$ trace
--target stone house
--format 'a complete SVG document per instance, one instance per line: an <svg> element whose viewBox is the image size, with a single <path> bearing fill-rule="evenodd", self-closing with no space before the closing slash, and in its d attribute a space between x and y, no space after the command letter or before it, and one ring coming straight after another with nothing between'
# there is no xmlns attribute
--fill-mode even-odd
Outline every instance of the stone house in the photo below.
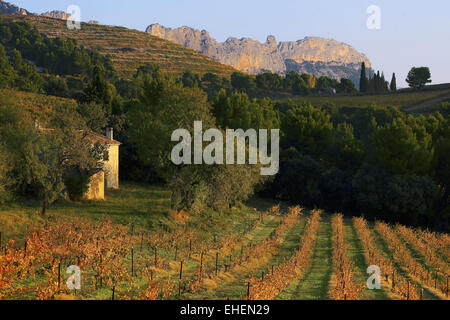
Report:
<svg viewBox="0 0 450 320"><path fill-rule="evenodd" d="M91 171L89 175L90 179L87 192L85 194L85 199L90 200L105 200L105 189L119 189L119 148L121 143L113 139L113 128L106 128L106 136L93 132L89 136L93 143L99 143L105 146L108 154L108 159L103 162L103 167Z"/></svg>

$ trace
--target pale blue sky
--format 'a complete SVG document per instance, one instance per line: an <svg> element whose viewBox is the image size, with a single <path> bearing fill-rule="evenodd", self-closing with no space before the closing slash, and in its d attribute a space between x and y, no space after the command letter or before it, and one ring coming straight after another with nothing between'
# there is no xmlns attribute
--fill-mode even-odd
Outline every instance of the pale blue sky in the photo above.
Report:
<svg viewBox="0 0 450 320"><path fill-rule="evenodd" d="M69 5L78 5L81 9L82 21L97 20L104 24L125 26L143 31L149 24L158 23L168 27L177 27L185 25L199 29L207 29L216 40L223 41L230 36L239 37L251 37L264 43L268 34L275 35L278 41L298 40L308 36L317 36L335 39L349 44L367 55L376 69L383 70L389 80L393 71L397 73L398 86L407 86L404 80L411 66L430 66L433 83L450 82L450 0L444 0L339 0L230 0L224 1L206 0L57 0L9 0L13 3L30 11L40 13L51 10L66 10ZM369 5L378 5L381 9L381 30L369 30L366 26L367 15L366 10Z"/></svg>

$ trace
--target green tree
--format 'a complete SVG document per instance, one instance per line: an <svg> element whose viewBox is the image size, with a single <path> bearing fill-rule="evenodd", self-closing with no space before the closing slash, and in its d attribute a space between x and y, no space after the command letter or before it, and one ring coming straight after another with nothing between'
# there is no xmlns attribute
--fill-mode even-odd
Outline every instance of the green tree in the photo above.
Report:
<svg viewBox="0 0 450 320"><path fill-rule="evenodd" d="M8 88L13 86L14 85L14 81L17 76L16 72L12 66L11 65L6 55L6 52L4 47L0 42L0 88Z"/></svg>
<svg viewBox="0 0 450 320"><path fill-rule="evenodd" d="M266 72L256 76L256 84L259 89L267 90L271 90L275 91L280 89L281 87L282 80L281 76L275 73L267 72Z"/></svg>
<svg viewBox="0 0 450 320"><path fill-rule="evenodd" d="M366 69L365 62L362 62L361 68L360 81L360 92L362 93L366 93L368 90L368 79L366 73Z"/></svg>
<svg viewBox="0 0 450 320"><path fill-rule="evenodd" d="M44 88L47 93L47 94L55 96L65 97L67 96L69 91L66 79L61 77L51 76L50 76L45 84Z"/></svg>
<svg viewBox="0 0 450 320"><path fill-rule="evenodd" d="M83 118L88 128L93 131L100 133L104 132L104 128L106 127L107 123L107 117L104 109L102 105L93 102L89 103L79 103L77 111Z"/></svg>
<svg viewBox="0 0 450 320"><path fill-rule="evenodd" d="M427 67L413 67L409 72L406 81L409 85L411 88L420 89L424 87L427 83L431 83L432 82L431 78L431 74L429 68Z"/></svg>
<svg viewBox="0 0 450 320"><path fill-rule="evenodd" d="M350 79L342 78L338 87L337 86L337 91L340 93L352 94L357 93L357 90L355 84Z"/></svg>
<svg viewBox="0 0 450 320"><path fill-rule="evenodd" d="M94 67L94 75L92 80L85 89L83 97L81 100L84 103L94 103L102 105L104 109L106 114L111 114L112 110L112 106L113 102L117 95L116 90L113 85L109 83L104 79L103 72L102 68L99 66Z"/></svg>
<svg viewBox="0 0 450 320"><path fill-rule="evenodd" d="M182 78L182 82L185 87L193 88L195 87L199 87L200 80L198 75L193 73L191 70L187 70L183 73Z"/></svg>
<svg viewBox="0 0 450 320"><path fill-rule="evenodd" d="M255 79L251 76L243 73L238 72L234 72L231 76L231 84L234 89L247 92L250 92L256 88L256 83Z"/></svg>
<svg viewBox="0 0 450 320"><path fill-rule="evenodd" d="M332 81L329 77L323 76L321 76L317 81L316 86L317 90L321 91L323 93L328 94L330 90L332 85Z"/></svg>
<svg viewBox="0 0 450 320"><path fill-rule="evenodd" d="M396 78L395 72L394 74L393 72L392 79L390 85L390 91L393 92L397 91Z"/></svg>
<svg viewBox="0 0 450 320"><path fill-rule="evenodd" d="M450 136L450 120L446 119L446 120L441 121L437 134L437 138L435 144L435 152L433 162L435 170L434 178L440 183L443 191L442 194L442 199L441 203L442 207L448 206L450 202Z"/></svg>
<svg viewBox="0 0 450 320"><path fill-rule="evenodd" d="M170 161L170 156L172 148L174 144L171 140L171 135L173 131L179 128L184 128L193 133L194 121L203 121L203 126L209 128L214 127L215 122L210 112L210 107L207 102L206 95L199 88L185 88L176 83L175 79L159 76L156 78L145 79L143 94L139 97L139 103L133 106L128 113L128 117L130 122L130 127L128 133L129 138L136 148L137 154L142 163L153 166L160 177L166 181L172 177L177 169Z"/></svg>
<svg viewBox="0 0 450 320"><path fill-rule="evenodd" d="M402 119L395 119L392 124L377 128L374 137L374 149L376 161L389 171L391 174L404 175L429 175L434 152L432 145L432 137L426 131L424 127L420 127L414 128Z"/></svg>
<svg viewBox="0 0 450 320"><path fill-rule="evenodd" d="M425 177L394 175L390 175L385 169L376 166L364 165L353 178L353 185L359 212L364 212L367 217L372 218L381 219L387 221L411 225L424 225L429 223L433 214L434 207L439 194L437 186L430 177Z"/></svg>
<svg viewBox="0 0 450 320"><path fill-rule="evenodd" d="M301 154L307 154L315 157L319 157L330 153L331 147L333 143L333 125L330 119L330 115L325 111L308 104L289 109L282 118L281 127L283 134L281 141L282 149L295 148Z"/></svg>
<svg viewBox="0 0 450 320"><path fill-rule="evenodd" d="M353 127L349 123L343 122L345 123L339 123L335 131L335 143L333 144L336 149L333 153L334 156L330 156L331 161L336 164L337 167L343 170L348 172L355 173L361 166L365 158L366 154L366 150L364 144L359 140L354 137Z"/></svg>
<svg viewBox="0 0 450 320"><path fill-rule="evenodd" d="M82 173L100 166L104 156L104 148L99 145L94 145L88 135L83 122L73 109L68 106L62 106L55 108L55 114L47 123L47 129L38 125L34 125L29 114L13 103L0 104L0 112L3 116L0 120L0 139L4 144L6 151L10 155L9 159L11 167L11 189L17 192L32 191L37 198L42 202L42 215L46 213L48 206L60 196L64 186L64 176L68 173L74 171Z"/></svg>

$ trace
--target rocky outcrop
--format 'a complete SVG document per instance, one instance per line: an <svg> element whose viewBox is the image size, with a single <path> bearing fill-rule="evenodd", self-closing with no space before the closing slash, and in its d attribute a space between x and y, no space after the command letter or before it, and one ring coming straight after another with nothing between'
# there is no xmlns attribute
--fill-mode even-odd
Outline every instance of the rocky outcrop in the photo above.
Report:
<svg viewBox="0 0 450 320"><path fill-rule="evenodd" d="M40 15L44 16L57 19L63 20L67 20L72 18L72 15L63 11L57 10L53 10L55 11L51 11L43 13Z"/></svg>
<svg viewBox="0 0 450 320"><path fill-rule="evenodd" d="M249 38L229 38L223 43L218 42L205 30L198 30L187 27L172 29L156 24L152 24L147 28L146 32L158 37L180 44L235 68L241 71L256 74L266 71L282 74L292 71L312 73L317 76L324 75L339 79L344 77L352 79L356 84L359 78L358 74L361 62L365 62L368 69L371 65L369 59L349 45L330 39L314 37L307 37L302 40L278 43L274 36L269 36L264 44Z"/></svg>
<svg viewBox="0 0 450 320"><path fill-rule="evenodd" d="M20 8L13 4L0 0L0 14L12 14L23 15L27 15L31 14L31 13L24 9Z"/></svg>
<svg viewBox="0 0 450 320"><path fill-rule="evenodd" d="M35 14L28 11L10 3L3 1L5 0L0 0L0 14L7 14L30 15L39 15L39 14ZM54 11L50 11L40 14L41 16L49 17L51 18L63 20L67 20L72 18L71 14L64 11L58 10L52 10ZM97 21L95 20L91 20L86 23L90 24L94 24L98 25L101 24Z"/></svg>

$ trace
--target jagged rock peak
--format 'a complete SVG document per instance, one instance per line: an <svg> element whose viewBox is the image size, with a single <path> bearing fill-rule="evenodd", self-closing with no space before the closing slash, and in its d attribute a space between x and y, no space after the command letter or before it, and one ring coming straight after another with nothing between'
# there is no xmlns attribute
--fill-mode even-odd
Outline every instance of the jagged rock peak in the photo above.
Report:
<svg viewBox="0 0 450 320"><path fill-rule="evenodd" d="M55 10L47 12L40 14L43 16L44 16L57 19L66 20L71 19L72 17L72 15L63 11L58 10Z"/></svg>
<svg viewBox="0 0 450 320"><path fill-rule="evenodd" d="M218 42L205 30L201 31L184 26L180 28L171 29L158 24L152 24L147 28L146 32L158 37L171 41L192 49L233 67L241 71L256 74L266 71L283 74L292 71L313 73L317 75L327 75L334 78L346 77L358 82L357 72L363 61L369 69L371 65L369 59L349 45L335 40L316 37L306 37L302 40L282 42L277 43L275 36L269 35L265 43L246 37L239 39L232 36L222 43Z"/></svg>
<svg viewBox="0 0 450 320"><path fill-rule="evenodd" d="M0 14L12 14L23 15L27 15L31 14L31 13L24 9L20 8L17 6L13 4L0 0Z"/></svg>

